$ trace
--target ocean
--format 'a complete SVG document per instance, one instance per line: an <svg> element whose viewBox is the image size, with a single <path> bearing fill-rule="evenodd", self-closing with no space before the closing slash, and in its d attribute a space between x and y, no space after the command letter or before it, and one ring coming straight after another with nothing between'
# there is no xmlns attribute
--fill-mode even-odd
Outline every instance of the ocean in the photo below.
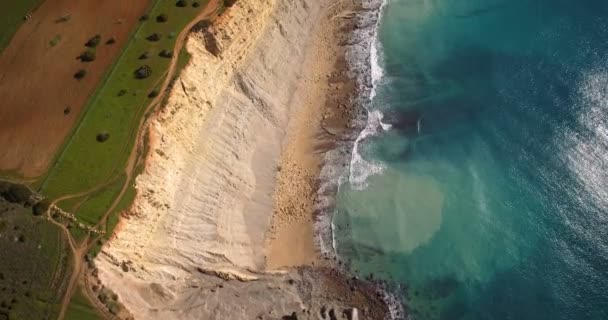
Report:
<svg viewBox="0 0 608 320"><path fill-rule="evenodd" d="M371 67L372 90L364 107L369 111L367 125L354 146L350 168L339 189L335 203L332 240L336 252L356 274L388 282L390 290L403 301L410 319L608 319L608 0L388 0L383 8L373 43Z"/></svg>

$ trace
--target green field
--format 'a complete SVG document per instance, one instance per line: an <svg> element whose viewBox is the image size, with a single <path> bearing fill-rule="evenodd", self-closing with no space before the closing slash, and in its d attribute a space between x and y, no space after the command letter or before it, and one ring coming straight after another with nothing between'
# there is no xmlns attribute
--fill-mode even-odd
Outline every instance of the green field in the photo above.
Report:
<svg viewBox="0 0 608 320"><path fill-rule="evenodd" d="M176 37L187 24L200 12L201 8L185 7L176 7L175 2L158 0L152 9L148 20L143 21L109 76L93 96L86 107L86 113L43 183L42 192L51 198L95 189L123 171L136 136L139 123L151 99L147 95L164 80L171 59L158 56L162 50L173 50ZM151 76L145 79L137 79L134 74L135 70L143 65L148 65L152 71ZM100 143L95 139L99 133L109 133L109 140ZM157 22L156 17L161 14L166 14L169 21L162 23ZM160 40L155 42L145 39L155 33L161 35ZM143 60L138 58L146 51L151 56ZM122 90L127 92L123 95L118 95Z"/></svg>
<svg viewBox="0 0 608 320"><path fill-rule="evenodd" d="M8 44L13 36L21 25L25 22L24 17L26 14L34 10L43 0L6 0L4 1L0 1L0 51L2 51Z"/></svg>
<svg viewBox="0 0 608 320"><path fill-rule="evenodd" d="M66 314L64 320L100 320L104 318L98 313L96 309L89 301L83 293L81 287L75 291L69 306Z"/></svg>

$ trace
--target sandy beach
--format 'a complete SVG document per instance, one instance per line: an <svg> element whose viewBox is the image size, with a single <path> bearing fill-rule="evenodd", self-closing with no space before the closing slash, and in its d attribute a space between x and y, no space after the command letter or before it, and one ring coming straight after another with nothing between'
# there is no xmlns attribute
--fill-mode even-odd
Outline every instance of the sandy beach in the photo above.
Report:
<svg viewBox="0 0 608 320"><path fill-rule="evenodd" d="M315 235L315 200L322 156L341 132L351 131L352 108L348 102L355 90L354 79L348 77L344 45L356 24L355 11L363 9L353 1L334 1L240 0L211 26L195 31L186 43L192 58L172 89L167 105L149 121L150 149L144 173L136 179L137 196L134 205L124 216L119 232L107 243L96 260L99 278L92 281L111 289L136 319L170 318L175 319L276 319L296 313L306 320L331 311L350 320L359 309L365 319L384 319L386 306L372 285L349 277L334 269L319 253ZM239 299L235 292L245 295L247 299Z"/></svg>

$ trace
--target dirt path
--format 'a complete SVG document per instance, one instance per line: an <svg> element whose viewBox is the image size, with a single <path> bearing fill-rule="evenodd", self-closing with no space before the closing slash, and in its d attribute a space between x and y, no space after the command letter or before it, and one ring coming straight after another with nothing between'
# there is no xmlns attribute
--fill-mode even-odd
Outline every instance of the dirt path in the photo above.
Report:
<svg viewBox="0 0 608 320"><path fill-rule="evenodd" d="M96 299L94 292L90 290L88 281L83 273L84 269L83 261L86 254L99 238L98 237L89 243L90 236L87 236L80 246L76 245L74 240L68 229L62 224L55 221L49 216L51 222L60 226L67 235L74 258L74 265L72 275L62 301L60 312L58 319L60 320L64 319L72 297L77 286L79 277L83 276L84 293L102 313L107 317L113 317ZM149 104L144 113L144 114L155 108L161 103L174 76L180 52L191 30L198 22L214 15L217 9L219 0L210 0L203 11L182 30L177 39L174 49L175 54L172 59L165 78L158 96ZM98 223L95 227L96 228L106 222L108 217L118 205L132 182L134 170L139 161L144 161L144 159L138 157L138 149L143 147L143 136L146 132L145 128L148 119L142 116L138 128L135 143L132 149L125 169L126 181L117 197L110 207L104 214ZM113 182L115 178L91 190L76 194L66 195L54 201L53 205L59 201L88 194L97 190Z"/></svg>

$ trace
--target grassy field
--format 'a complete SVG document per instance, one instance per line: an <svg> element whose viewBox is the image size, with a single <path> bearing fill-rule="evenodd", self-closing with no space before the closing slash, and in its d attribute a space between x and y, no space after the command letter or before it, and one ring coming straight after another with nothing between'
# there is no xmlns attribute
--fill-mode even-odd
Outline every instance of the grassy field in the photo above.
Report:
<svg viewBox="0 0 608 320"><path fill-rule="evenodd" d="M66 314L64 320L100 320L104 318L96 311L96 309L89 301L83 293L81 288L78 288L74 294L71 301Z"/></svg>
<svg viewBox="0 0 608 320"><path fill-rule="evenodd" d="M24 16L35 9L43 0L13 0L11 1L0 1L0 51L2 51L8 44L13 36L24 21Z"/></svg>
<svg viewBox="0 0 608 320"><path fill-rule="evenodd" d="M11 205L0 200L0 251L2 255L0 262L0 314L6 315L11 319L52 319L56 318L62 293L64 289L65 281L71 272L67 246L61 230L56 226L47 222L41 217L32 216L31 209L26 209L16 205Z"/></svg>
<svg viewBox="0 0 608 320"><path fill-rule="evenodd" d="M126 177L123 173L120 177L102 189L92 194L86 201L81 204L75 214L81 221L90 226L93 226L100 221L104 213L110 208L114 201L114 200L119 194L126 181Z"/></svg>
<svg viewBox="0 0 608 320"><path fill-rule="evenodd" d="M109 76L104 83L91 98L81 122L49 173L42 186L42 192L50 198L90 190L114 177L123 170L134 142L140 120L151 99L148 94L164 80L171 59L159 56L162 50L173 50L177 36L181 31L201 10L203 4L198 8L193 8L189 0L189 7L177 7L174 1L157 0L147 20L143 21ZM144 79L137 79L134 74L137 69L145 64L151 68L151 75ZM97 142L97 136L102 133L110 135L106 142ZM159 41L151 41L146 38L154 34L160 35ZM157 17L162 14L167 16L167 22L158 22ZM145 52L150 56L146 59L139 59Z"/></svg>

